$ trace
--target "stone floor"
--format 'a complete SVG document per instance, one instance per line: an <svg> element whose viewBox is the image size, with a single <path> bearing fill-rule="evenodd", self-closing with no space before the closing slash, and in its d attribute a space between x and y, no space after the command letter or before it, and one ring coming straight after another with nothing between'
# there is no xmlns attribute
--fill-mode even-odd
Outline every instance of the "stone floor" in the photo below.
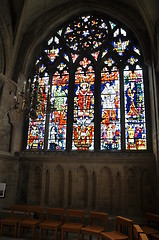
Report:
<svg viewBox="0 0 159 240"><path fill-rule="evenodd" d="M23 240L32 240L32 234L30 230L28 233L24 233L22 237L24 238L13 238L13 231L12 233L7 231L6 231L2 234L5 236L0 236L0 240L16 240L14 239ZM43 232L42 240L54 240L54 233L53 231L49 231L48 235L45 234L45 232ZM69 232L67 239L64 240L78 240L77 235L78 234L70 233ZM35 240L38 240L39 238L39 231L36 231L35 234ZM58 238L56 239L61 240L60 235L61 234L58 234ZM85 240L89 240L89 239L86 235ZM96 240L97 239L93 237L92 240Z"/></svg>

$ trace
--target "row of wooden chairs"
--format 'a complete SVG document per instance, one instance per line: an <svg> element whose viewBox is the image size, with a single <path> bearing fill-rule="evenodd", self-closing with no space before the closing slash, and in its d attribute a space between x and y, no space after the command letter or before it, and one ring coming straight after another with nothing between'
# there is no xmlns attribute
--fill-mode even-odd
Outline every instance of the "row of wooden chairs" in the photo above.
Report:
<svg viewBox="0 0 159 240"><path fill-rule="evenodd" d="M84 223L84 210L76 209L78 210L72 209L66 209L66 219L64 220L64 208L47 208L46 213L46 218L44 221L43 217L44 211L43 207L39 206L31 206L15 205L11 207L11 216L7 218L1 219L1 235L3 234L3 230L4 226L14 227L14 237L20 238L23 232L21 231L27 228L32 229L32 239L35 240L35 228L39 226L39 240L43 239L42 238L42 234L45 229L46 233L50 230L54 231L55 240L57 240L57 233L60 229L61 236L61 240L65 239L64 238L64 233L68 234L69 232L77 234L79 240L84 239L84 235L95 236L99 240L99 238L106 240L112 240L116 239L123 240L132 240L133 222L132 220L119 216L116 217L116 225L117 227L115 231L109 232L107 230L108 214L103 212L89 211L89 224L85 226Z"/></svg>
<svg viewBox="0 0 159 240"><path fill-rule="evenodd" d="M107 230L108 214L103 212L89 211L89 224L84 227L84 210L66 209L66 219L64 220L64 208L47 208L46 215L46 219L43 218L44 210L42 206L37 206L13 205L11 208L11 214L8 218L1 219L1 226L0 230L1 236L3 233L3 229L5 226L14 227L14 237L20 238L22 233L22 229L28 228L32 229L32 239L35 239L35 229L38 225L39 229L39 240L42 240L42 236L44 229L47 233L50 230L54 231L55 240L57 240L57 233L60 229L61 236L61 240L65 239L64 238L64 233L77 233L78 240L82 239L83 240L85 235L95 236L104 240L110 240L114 239L125 240L129 239L130 240L134 237L134 240L148 240L147 236L153 240L159 240L159 228L154 228L159 225L159 216L151 213L146 213L148 225L142 226L135 224L134 225L132 220L119 216L116 217L116 230L109 232ZM133 232L133 237L131 236ZM150 224L153 223L153 226Z"/></svg>

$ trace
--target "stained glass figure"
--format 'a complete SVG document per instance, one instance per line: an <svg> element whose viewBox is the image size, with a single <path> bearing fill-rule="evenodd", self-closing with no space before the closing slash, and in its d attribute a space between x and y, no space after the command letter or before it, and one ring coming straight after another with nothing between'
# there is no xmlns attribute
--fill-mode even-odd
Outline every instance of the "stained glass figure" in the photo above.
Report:
<svg viewBox="0 0 159 240"><path fill-rule="evenodd" d="M51 110L49 126L48 143L48 149L53 150L62 150L66 149L66 134L67 114L67 110L68 90L69 76L68 71L64 70L61 76L58 71L56 71L53 77L52 82L51 96L50 100L51 106ZM65 65L62 64L56 68L60 69L63 67L60 67Z"/></svg>
<svg viewBox="0 0 159 240"><path fill-rule="evenodd" d="M125 131L126 137L125 135L126 141L126 149L129 150L143 150L147 149L146 132L145 113L144 96L143 77L143 73L142 69L137 69L134 71L130 71L128 67L124 70L124 81L125 103L125 123L126 133Z"/></svg>
<svg viewBox="0 0 159 240"><path fill-rule="evenodd" d="M75 90L74 95L75 93L74 102L74 111L73 132L73 140L72 149L75 150L75 149L80 150L93 150L94 148L94 85L95 75L92 66L88 66L91 62L86 58L84 58L80 63L80 65L84 68L86 68L86 62L87 64L87 70L85 75L84 72L81 67L78 68L75 74Z"/></svg>
<svg viewBox="0 0 159 240"><path fill-rule="evenodd" d="M101 115L102 119L101 124L101 150L117 150L121 149L121 143L120 116L120 104L119 85L120 84L119 77L119 71L115 67L113 68L111 73L110 74L106 67L105 66L101 74Z"/></svg>

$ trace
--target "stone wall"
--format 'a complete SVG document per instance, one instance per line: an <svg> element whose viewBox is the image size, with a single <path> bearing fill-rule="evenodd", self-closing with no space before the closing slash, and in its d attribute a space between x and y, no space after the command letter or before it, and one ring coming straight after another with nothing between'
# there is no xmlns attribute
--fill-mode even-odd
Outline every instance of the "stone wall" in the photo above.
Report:
<svg viewBox="0 0 159 240"><path fill-rule="evenodd" d="M18 187L17 202L21 203L36 204L40 204L44 206L72 208L81 208L87 211L91 209L103 211L107 211L111 215L122 214L132 216L140 216L146 211L154 210L155 206L156 188L156 172L154 156L151 154L134 154L115 153L113 154L89 153L51 153L45 154L31 153L23 153L20 158L19 178Z"/></svg>
<svg viewBox="0 0 159 240"><path fill-rule="evenodd" d="M17 190L18 172L19 165L19 161L17 157L14 157L10 154L8 154L4 152L0 152L0 183L6 183L6 190L4 198L0 198L0 209L10 208L11 205L15 203L16 196Z"/></svg>

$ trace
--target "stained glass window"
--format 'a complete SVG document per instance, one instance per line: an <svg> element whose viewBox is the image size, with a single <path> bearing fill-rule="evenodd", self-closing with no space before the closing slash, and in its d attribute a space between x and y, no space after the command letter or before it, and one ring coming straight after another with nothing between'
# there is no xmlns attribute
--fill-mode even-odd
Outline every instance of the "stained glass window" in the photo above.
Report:
<svg viewBox="0 0 159 240"><path fill-rule="evenodd" d="M115 20L111 20L108 16L102 16L96 13L93 15L88 14L78 16L71 20L60 28L56 29L44 42L43 50L39 54L27 85L26 95L30 97L30 109L28 121L28 128L27 149L56 151L69 150L80 150L84 151L93 150L109 151L136 150L147 150L147 144L146 113L144 95L144 58L137 40L131 31Z"/></svg>
<svg viewBox="0 0 159 240"><path fill-rule="evenodd" d="M79 66L75 74L75 84L74 105L74 111L73 132L73 138L72 149L83 150L94 149L94 86L95 74L90 61L86 58L84 58L81 62L80 60Z"/></svg>

